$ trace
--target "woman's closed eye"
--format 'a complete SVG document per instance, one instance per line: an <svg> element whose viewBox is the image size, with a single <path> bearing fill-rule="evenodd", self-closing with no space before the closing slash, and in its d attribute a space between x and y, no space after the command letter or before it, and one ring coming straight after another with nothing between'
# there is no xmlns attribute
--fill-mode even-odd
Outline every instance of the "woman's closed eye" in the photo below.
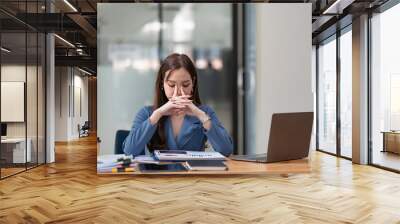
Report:
<svg viewBox="0 0 400 224"><path fill-rule="evenodd" d="M181 86L184 88L186 88L190 86L190 84L185 84ZM169 87L174 88L175 86L175 84L168 84Z"/></svg>

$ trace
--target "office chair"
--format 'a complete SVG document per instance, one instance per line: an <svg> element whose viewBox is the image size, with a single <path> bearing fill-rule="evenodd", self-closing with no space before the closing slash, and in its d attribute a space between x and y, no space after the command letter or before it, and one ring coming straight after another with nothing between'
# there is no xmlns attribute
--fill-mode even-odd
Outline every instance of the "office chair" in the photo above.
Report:
<svg viewBox="0 0 400 224"><path fill-rule="evenodd" d="M79 138L82 137L87 137L89 134L89 132L88 132L90 128L89 121L85 121L85 122L80 128L80 125L78 124Z"/></svg>
<svg viewBox="0 0 400 224"><path fill-rule="evenodd" d="M84 134L88 135L88 132L90 128L89 121L85 121L85 122L81 129L82 130Z"/></svg>
<svg viewBox="0 0 400 224"><path fill-rule="evenodd" d="M117 130L115 137L115 143L114 150L114 154L124 154L123 147L123 143L126 138L129 134L130 131L126 130Z"/></svg>

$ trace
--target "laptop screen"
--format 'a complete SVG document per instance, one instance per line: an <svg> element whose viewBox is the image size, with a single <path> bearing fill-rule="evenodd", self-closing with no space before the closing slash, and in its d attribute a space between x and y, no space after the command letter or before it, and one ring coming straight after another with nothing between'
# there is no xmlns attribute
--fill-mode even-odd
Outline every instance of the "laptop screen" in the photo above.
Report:
<svg viewBox="0 0 400 224"><path fill-rule="evenodd" d="M272 162L290 160L299 159L307 157L309 152L311 137L313 121L313 112L302 112L298 113L279 113L273 114L272 119L270 132L268 146L267 157L267 161Z"/></svg>

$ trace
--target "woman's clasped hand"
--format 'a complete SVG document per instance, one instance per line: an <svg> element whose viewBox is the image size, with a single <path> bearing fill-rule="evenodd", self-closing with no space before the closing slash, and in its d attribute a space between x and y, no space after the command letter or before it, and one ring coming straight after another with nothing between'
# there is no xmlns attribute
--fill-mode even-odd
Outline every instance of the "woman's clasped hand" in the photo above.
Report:
<svg viewBox="0 0 400 224"><path fill-rule="evenodd" d="M195 116L195 113L198 109L193 103L191 99L191 95L186 95L184 92L183 88L178 88L177 85L174 88L174 92L172 96L169 99L169 101L159 108L159 112L164 116L169 116L173 115L177 116L186 114L188 115Z"/></svg>

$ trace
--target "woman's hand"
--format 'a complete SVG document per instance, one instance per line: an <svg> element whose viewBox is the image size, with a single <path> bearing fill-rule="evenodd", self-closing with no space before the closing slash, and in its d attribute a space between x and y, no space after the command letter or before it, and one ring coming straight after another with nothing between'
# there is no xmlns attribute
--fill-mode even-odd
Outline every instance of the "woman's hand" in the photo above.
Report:
<svg viewBox="0 0 400 224"><path fill-rule="evenodd" d="M160 118L164 116L175 115L179 113L183 113L183 111L185 107L184 105L181 105L171 101L168 101L167 103L155 110L151 116L150 117L150 121L153 125L157 123L158 122Z"/></svg>
<svg viewBox="0 0 400 224"><path fill-rule="evenodd" d="M202 123L205 129L209 130L211 126L210 122L206 122L209 121L210 121L210 117L203 111L200 109L195 105L194 105L192 101L188 102L184 100L180 100L182 99L186 99L190 97L191 96L185 95L185 94L182 88L181 89L181 94L182 94L181 98L176 98L176 102L181 105L185 105L184 112L184 113L188 115L197 117Z"/></svg>
<svg viewBox="0 0 400 224"><path fill-rule="evenodd" d="M190 95L186 95L181 86L180 93L181 91L181 96L177 96L176 92L177 88L175 86L174 96L169 100L179 105L183 106L183 108L179 110L179 114L186 114L192 116L197 116L197 114L201 111L198 107L193 104L192 100L188 100L191 96Z"/></svg>
<svg viewBox="0 0 400 224"><path fill-rule="evenodd" d="M187 95L182 96L178 96L177 91L178 93L178 91L177 87L175 87L173 96L169 99L169 101L154 111L150 118L151 123L153 124L157 123L160 118L164 116L179 115L185 114L185 110L186 106L187 103L191 103L191 100L187 99L191 96L185 96Z"/></svg>

